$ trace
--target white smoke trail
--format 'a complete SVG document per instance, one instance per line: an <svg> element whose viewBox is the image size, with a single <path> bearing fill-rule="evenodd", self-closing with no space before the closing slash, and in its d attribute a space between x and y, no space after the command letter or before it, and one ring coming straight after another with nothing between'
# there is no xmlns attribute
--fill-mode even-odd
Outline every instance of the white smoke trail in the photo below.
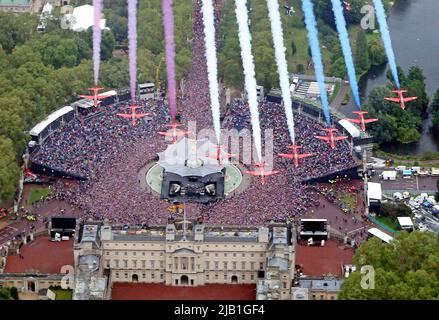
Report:
<svg viewBox="0 0 439 320"><path fill-rule="evenodd" d="M241 56L243 65L243 69L245 81L245 86L251 117L253 137L258 158L258 162L262 162L262 154L261 131L259 117L257 97L257 86L255 76L255 71L254 60L251 48L251 36L248 24L247 0L235 0L235 4L236 6L235 11L239 29L239 39L241 50Z"/></svg>
<svg viewBox="0 0 439 320"><path fill-rule="evenodd" d="M212 0L202 0L202 9L205 39L205 54L207 62L208 78L209 83L211 107L214 127L216 135L217 143L221 144L220 110L219 95L217 72L217 59L215 37L214 10Z"/></svg>
<svg viewBox="0 0 439 320"><path fill-rule="evenodd" d="M292 100L291 96L287 62L286 60L283 31L280 17L278 0L267 0L267 3L271 25L272 34L275 51L275 56L278 70L280 86L282 94L283 101L290 137L293 144L295 144L295 135L294 118L292 108Z"/></svg>

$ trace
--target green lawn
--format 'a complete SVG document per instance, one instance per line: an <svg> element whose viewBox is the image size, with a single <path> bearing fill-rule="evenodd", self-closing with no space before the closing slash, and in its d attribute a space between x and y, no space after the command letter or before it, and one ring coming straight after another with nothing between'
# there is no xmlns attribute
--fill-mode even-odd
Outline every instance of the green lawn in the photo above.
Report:
<svg viewBox="0 0 439 320"><path fill-rule="evenodd" d="M72 300L72 290L63 290L59 289L61 290L52 290L56 295L56 300Z"/></svg>
<svg viewBox="0 0 439 320"><path fill-rule="evenodd" d="M396 231L398 228L397 221L391 218L387 217L377 216L376 219L377 220L382 223L389 227L390 228Z"/></svg>
<svg viewBox="0 0 439 320"><path fill-rule="evenodd" d="M46 188L34 188L30 190L28 201L29 206L31 206L41 200L41 198L46 196L50 194L53 191L48 187L44 187Z"/></svg>
<svg viewBox="0 0 439 320"><path fill-rule="evenodd" d="M344 204L349 208L351 209L355 209L356 208L357 200L356 195L351 193L345 193L343 194L339 194L340 201Z"/></svg>
<svg viewBox="0 0 439 320"><path fill-rule="evenodd" d="M300 27L292 27L289 25L283 27L285 28L284 33L285 42L288 52L288 63L290 71L294 73L296 72L298 64L302 64L305 69L305 74L310 75L314 75L314 70L313 68L306 70L308 63L311 59L308 53L309 43L307 31L304 25ZM294 17L302 17L303 15L301 8L301 0L295 0L290 3L293 5L296 12ZM330 57L331 53L325 48L321 47L323 59L325 65L328 69L330 65ZM294 56L291 55L291 50L290 45L293 39L297 50ZM288 18L287 20L293 18Z"/></svg>

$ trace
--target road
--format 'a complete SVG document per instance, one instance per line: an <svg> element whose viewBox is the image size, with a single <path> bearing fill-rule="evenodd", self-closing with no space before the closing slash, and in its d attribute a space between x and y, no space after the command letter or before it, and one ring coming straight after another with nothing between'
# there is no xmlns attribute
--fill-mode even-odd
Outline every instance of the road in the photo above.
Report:
<svg viewBox="0 0 439 320"><path fill-rule="evenodd" d="M331 108L334 110L339 111L341 108L343 100L347 92L350 88L349 84L348 84L343 81L341 83L340 89L337 95L333 100L331 104Z"/></svg>
<svg viewBox="0 0 439 320"><path fill-rule="evenodd" d="M417 226L421 223L425 224L431 232L433 232L439 234L439 217L435 217L430 210L420 207L417 211L417 213L421 215L421 218L417 218L415 217L414 221Z"/></svg>
<svg viewBox="0 0 439 320"><path fill-rule="evenodd" d="M413 193L423 193L434 194L437 190L436 184L439 177L425 176L413 176L410 178L403 178L400 173L395 181L385 181L379 178L379 176L383 170L377 170L375 175L370 178L370 182L374 182L381 183L383 192L403 192L407 191Z"/></svg>

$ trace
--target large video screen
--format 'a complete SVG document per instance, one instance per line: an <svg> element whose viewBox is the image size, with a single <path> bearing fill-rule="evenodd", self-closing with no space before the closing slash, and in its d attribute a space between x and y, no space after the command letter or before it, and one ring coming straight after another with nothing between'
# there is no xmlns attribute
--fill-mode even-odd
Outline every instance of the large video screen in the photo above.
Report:
<svg viewBox="0 0 439 320"><path fill-rule="evenodd" d="M51 221L52 223L52 229L75 229L76 227L76 219L72 217L52 217Z"/></svg>

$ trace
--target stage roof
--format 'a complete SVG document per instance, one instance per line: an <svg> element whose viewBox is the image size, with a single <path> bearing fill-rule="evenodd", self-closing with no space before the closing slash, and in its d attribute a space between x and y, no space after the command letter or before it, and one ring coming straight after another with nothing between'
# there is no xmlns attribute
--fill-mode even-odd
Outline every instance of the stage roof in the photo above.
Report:
<svg viewBox="0 0 439 320"><path fill-rule="evenodd" d="M186 138L183 138L175 144L169 145L166 150L158 154L159 158L158 164L168 172L177 174L181 176L199 176L203 177L215 173L221 173L221 171L224 167L224 165L219 165L217 160L208 156L209 155L216 155L216 145L211 142L207 139L194 140Z"/></svg>
<svg viewBox="0 0 439 320"><path fill-rule="evenodd" d="M360 131L357 127L347 120L345 119L343 119L338 122L353 138L359 138L360 136Z"/></svg>
<svg viewBox="0 0 439 320"><path fill-rule="evenodd" d="M66 106L56 111L51 114L44 120L39 123L34 127L30 130L29 134L32 136L38 136L46 127L59 118L64 115L74 110L71 106Z"/></svg>
<svg viewBox="0 0 439 320"><path fill-rule="evenodd" d="M369 231L368 232L373 235L385 242L388 243L390 243L393 239L393 237L392 237L380 230L376 228L371 228L367 230Z"/></svg>

